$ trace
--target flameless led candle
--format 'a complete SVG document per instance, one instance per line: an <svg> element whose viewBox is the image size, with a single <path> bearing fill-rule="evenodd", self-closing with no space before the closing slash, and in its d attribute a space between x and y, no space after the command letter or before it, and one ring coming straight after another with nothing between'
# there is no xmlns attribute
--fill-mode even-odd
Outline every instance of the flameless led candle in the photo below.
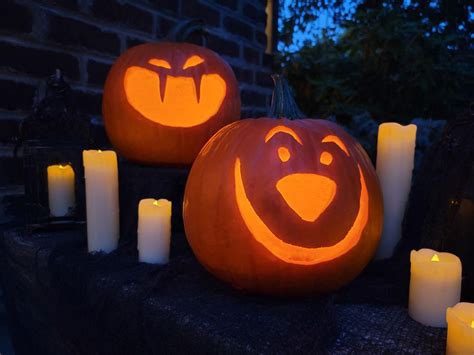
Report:
<svg viewBox="0 0 474 355"><path fill-rule="evenodd" d="M395 248L401 237L401 227L406 204L410 190L413 170L417 127L413 124L403 126L397 123L384 123L379 126L378 137L376 171L379 178L383 196L384 204L384 222L383 231L379 246L375 258L382 259L391 257Z"/></svg>
<svg viewBox="0 0 474 355"><path fill-rule="evenodd" d="M169 257L171 230L171 202L165 199L156 200L154 199L142 199L139 204L138 216L137 247L139 254L139 261L156 264L164 264L168 263Z"/></svg>
<svg viewBox="0 0 474 355"><path fill-rule="evenodd" d="M74 171L70 165L52 165L47 167L48 187L48 195L50 215L56 217L60 217L67 216L74 207L75 205L75 175Z"/></svg>
<svg viewBox="0 0 474 355"><path fill-rule="evenodd" d="M97 251L110 252L117 248L119 238L119 217L118 172L116 152L112 151L86 150L82 152L85 171L87 222L88 252Z"/></svg>
<svg viewBox="0 0 474 355"><path fill-rule="evenodd" d="M462 267L460 259L455 255L448 253L442 253L429 249L421 249L418 251L411 251L410 259L411 263L411 273L409 295L409 315L415 320L425 325L437 327L446 327L446 310L459 302L461 290L461 281Z"/></svg>
<svg viewBox="0 0 474 355"><path fill-rule="evenodd" d="M447 338L447 347L446 352L448 355L461 354L474 354L474 304L462 302L447 310L446 315L448 325Z"/></svg>

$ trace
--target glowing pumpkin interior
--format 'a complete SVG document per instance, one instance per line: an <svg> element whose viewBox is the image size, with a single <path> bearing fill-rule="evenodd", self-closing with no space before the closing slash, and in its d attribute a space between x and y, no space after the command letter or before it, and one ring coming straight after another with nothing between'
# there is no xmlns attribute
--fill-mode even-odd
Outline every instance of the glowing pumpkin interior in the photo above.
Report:
<svg viewBox="0 0 474 355"><path fill-rule="evenodd" d="M149 120L169 127L191 127L199 125L207 121L218 112L226 95L226 82L219 74L202 72L199 67L204 63L204 59L196 55L187 58L180 68L173 68L169 62L163 59L153 58L148 61L149 67L131 66L125 72L123 84L126 97L130 105L144 117ZM181 75L171 75L177 72Z"/></svg>

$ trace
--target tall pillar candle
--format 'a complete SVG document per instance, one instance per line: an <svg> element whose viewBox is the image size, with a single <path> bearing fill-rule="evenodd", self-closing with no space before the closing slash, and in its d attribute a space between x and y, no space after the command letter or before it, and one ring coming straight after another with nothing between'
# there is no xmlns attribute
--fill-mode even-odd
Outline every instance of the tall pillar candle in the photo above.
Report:
<svg viewBox="0 0 474 355"><path fill-rule="evenodd" d="M421 249L417 251L412 251L410 256L411 266L411 271L409 293L409 315L415 320L425 325L436 327L446 327L446 310L459 302L461 291L461 281L462 267L460 259L455 255L448 253L442 253L429 249Z"/></svg>
<svg viewBox="0 0 474 355"><path fill-rule="evenodd" d="M117 157L115 151L85 150L83 153L83 157L85 176L86 196L87 232L88 248L89 252L98 251L102 251L108 253L116 249L119 239L119 201L118 174Z"/></svg>
<svg viewBox="0 0 474 355"><path fill-rule="evenodd" d="M73 168L69 165L52 165L47 167L48 189L48 196L50 215L54 217L61 217L69 215L71 211L75 206L75 174Z"/></svg>
<svg viewBox="0 0 474 355"><path fill-rule="evenodd" d="M137 244L137 248L139 252L139 261L156 264L164 264L168 263L169 258L171 231L171 202L165 199L156 200L154 199L144 199L139 202L138 219Z"/></svg>
<svg viewBox="0 0 474 355"><path fill-rule="evenodd" d="M446 354L450 355L459 354L474 354L474 303L461 302L451 308L447 309L446 317L448 325L447 336L447 345Z"/></svg>
<svg viewBox="0 0 474 355"><path fill-rule="evenodd" d="M413 124L403 126L397 123L384 123L379 126L378 136L377 153L376 171L379 178L383 196L384 204L384 222L383 231L379 246L376 254L376 258L383 259L391 257L395 248L401 237L401 227L407 201L411 186L412 172L414 165L414 158L417 126Z"/></svg>

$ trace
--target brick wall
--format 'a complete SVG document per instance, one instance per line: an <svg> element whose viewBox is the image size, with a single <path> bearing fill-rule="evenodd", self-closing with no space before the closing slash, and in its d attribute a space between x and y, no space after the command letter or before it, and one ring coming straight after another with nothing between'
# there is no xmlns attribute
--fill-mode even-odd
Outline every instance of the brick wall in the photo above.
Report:
<svg viewBox="0 0 474 355"><path fill-rule="evenodd" d="M100 119L102 88L110 66L118 55L130 47L143 42L160 40L179 19L203 18L208 26L210 33L207 46L220 54L231 64L240 83L243 117L261 115L266 112L271 92L271 56L265 53L266 42L265 29L266 17L265 10L266 0L62 0L0 0L0 135L1 149L5 150L6 144L16 132L19 121L27 114L33 102L36 88L40 81L53 73L55 68L60 68L73 89L81 108L87 113Z"/></svg>

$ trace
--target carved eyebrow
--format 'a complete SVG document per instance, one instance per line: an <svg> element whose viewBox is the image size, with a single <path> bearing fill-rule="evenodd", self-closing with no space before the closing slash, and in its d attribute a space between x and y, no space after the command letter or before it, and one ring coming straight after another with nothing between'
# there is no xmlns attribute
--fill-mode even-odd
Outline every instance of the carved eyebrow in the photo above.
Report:
<svg viewBox="0 0 474 355"><path fill-rule="evenodd" d="M171 69L171 67L169 63L165 60L161 59L151 59L147 62L150 64L155 66L164 68L169 69Z"/></svg>
<svg viewBox="0 0 474 355"><path fill-rule="evenodd" d="M340 139L340 138L334 135L329 135L325 137L324 137L322 141L322 143L335 143L340 149L344 151L347 156L349 156L349 153L345 145Z"/></svg>
<svg viewBox="0 0 474 355"><path fill-rule="evenodd" d="M291 129L285 126L280 125L273 128L266 134L265 139L265 143L267 143L272 137L278 133L284 133L289 135L296 141L301 145L303 145L301 138Z"/></svg>
<svg viewBox="0 0 474 355"><path fill-rule="evenodd" d="M188 58L184 64L182 69L184 70L190 67L193 67L198 65L204 62L204 59L196 55L194 55L189 58Z"/></svg>

